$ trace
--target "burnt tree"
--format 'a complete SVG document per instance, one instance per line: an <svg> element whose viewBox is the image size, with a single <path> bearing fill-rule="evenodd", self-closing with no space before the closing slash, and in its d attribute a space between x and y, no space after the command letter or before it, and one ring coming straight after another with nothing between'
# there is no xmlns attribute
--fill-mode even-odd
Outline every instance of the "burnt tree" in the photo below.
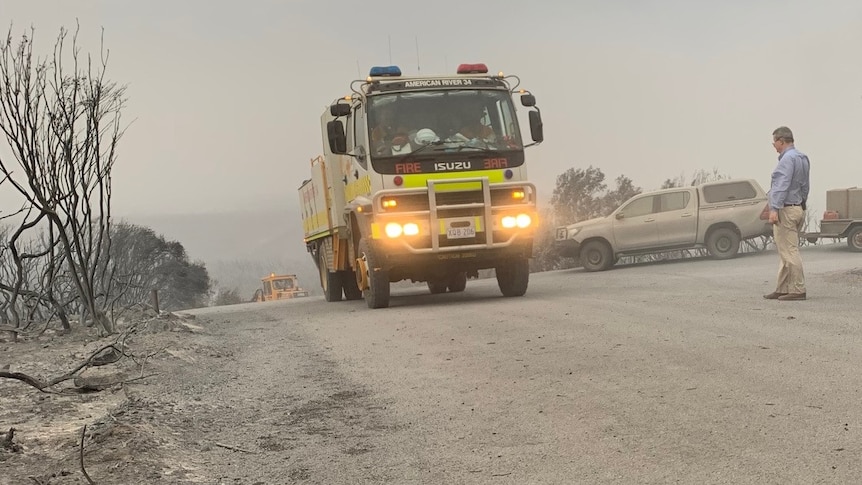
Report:
<svg viewBox="0 0 862 485"><path fill-rule="evenodd" d="M43 230L47 224L56 243L51 242L45 251L56 256L55 262L62 262L85 310L105 334L114 333L114 324L105 313L106 297L97 291L97 282L103 279L108 267L111 215L111 171L117 155L117 145L122 136L121 113L125 103L125 87L106 79L108 55L103 44L98 58L81 54L76 31L69 40L69 31L62 28L53 47L53 54L45 58L33 58L33 28L16 43L10 30L5 40L0 40L0 132L5 136L9 150L0 151L0 172L24 202L26 215L9 242L13 260L21 261L16 242L24 231ZM49 265L49 273L56 273L56 267Z"/></svg>

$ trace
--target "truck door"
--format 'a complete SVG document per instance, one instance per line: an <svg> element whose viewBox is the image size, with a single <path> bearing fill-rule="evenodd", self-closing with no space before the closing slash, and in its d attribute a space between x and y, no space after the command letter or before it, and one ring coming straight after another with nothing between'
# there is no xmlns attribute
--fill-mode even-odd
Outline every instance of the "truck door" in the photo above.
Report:
<svg viewBox="0 0 862 485"><path fill-rule="evenodd" d="M692 244L696 241L698 217L696 203L690 190L682 190L659 195L659 210L656 214L656 220L659 238L659 245L664 246L670 246Z"/></svg>
<svg viewBox="0 0 862 485"><path fill-rule="evenodd" d="M658 245L659 238L656 222L657 196L647 195L630 201L617 212L613 224L613 229L617 250L622 251L654 247Z"/></svg>
<svg viewBox="0 0 862 485"><path fill-rule="evenodd" d="M348 156L344 156L341 161L342 165L342 182L344 186L346 202L351 202L358 196L369 195L371 182L368 171L368 160L367 156L356 158ZM355 154L361 152L368 155L366 128L365 110L361 107L354 110L348 118L346 133L348 150Z"/></svg>

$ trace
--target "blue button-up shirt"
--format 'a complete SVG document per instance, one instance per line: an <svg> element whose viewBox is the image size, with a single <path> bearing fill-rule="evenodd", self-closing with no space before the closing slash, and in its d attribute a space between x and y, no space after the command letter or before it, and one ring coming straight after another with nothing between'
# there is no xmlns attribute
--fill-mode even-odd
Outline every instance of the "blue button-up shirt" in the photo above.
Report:
<svg viewBox="0 0 862 485"><path fill-rule="evenodd" d="M771 179L771 187L769 193L769 203L772 210L778 210L788 204L801 204L803 200L807 200L809 191L809 175L810 163L808 157L793 146L783 151L778 158L778 164L772 174Z"/></svg>

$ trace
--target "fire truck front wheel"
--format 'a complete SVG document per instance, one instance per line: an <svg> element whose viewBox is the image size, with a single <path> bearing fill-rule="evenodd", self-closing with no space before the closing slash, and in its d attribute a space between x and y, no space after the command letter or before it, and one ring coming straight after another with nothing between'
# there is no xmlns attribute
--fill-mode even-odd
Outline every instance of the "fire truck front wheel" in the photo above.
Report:
<svg viewBox="0 0 862 485"><path fill-rule="evenodd" d="M342 300L342 275L338 272L333 272L328 270L325 251L318 252L318 263L321 285L324 292L326 302L336 302Z"/></svg>
<svg viewBox="0 0 862 485"><path fill-rule="evenodd" d="M503 295L509 297L523 296L526 292L529 280L529 260L525 258L519 258L509 262L503 266L499 266L495 269L498 285Z"/></svg>
<svg viewBox="0 0 862 485"><path fill-rule="evenodd" d="M445 280L438 278L427 281L427 285L429 290L432 294L438 294L446 292L447 284Z"/></svg>
<svg viewBox="0 0 862 485"><path fill-rule="evenodd" d="M467 276L466 272L459 272L452 275L449 280L447 285L450 292L461 292L465 290L467 282Z"/></svg>
<svg viewBox="0 0 862 485"><path fill-rule="evenodd" d="M363 296L369 308L375 309L388 307L390 298L390 285L388 271L383 269L376 255L374 250L366 239L360 239L358 255L362 260L368 283L368 287L363 290Z"/></svg>

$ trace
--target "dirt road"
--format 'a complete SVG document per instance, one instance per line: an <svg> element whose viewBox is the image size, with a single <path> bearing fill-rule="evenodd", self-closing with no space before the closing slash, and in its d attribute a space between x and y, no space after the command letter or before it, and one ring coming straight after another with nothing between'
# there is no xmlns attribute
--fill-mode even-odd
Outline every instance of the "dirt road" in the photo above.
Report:
<svg viewBox="0 0 862 485"><path fill-rule="evenodd" d="M161 376L127 385L128 402L114 420L137 434L138 466L112 465L107 453L124 443L121 430L89 445L92 474L104 477L99 483L120 483L134 471L143 483L272 484L439 483L503 484L610 483L853 483L862 473L862 329L860 323L862 280L862 259L838 245L804 250L810 300L803 302L764 301L760 295L773 289L777 259L776 253L744 256L732 261L703 260L632 266L591 274L576 270L533 275L528 293L524 298L502 299L493 280L470 281L464 293L431 295L422 287L396 291L390 309L368 310L362 302L327 303L318 298L195 310L200 331L163 336L166 352L152 364ZM69 477L44 483L84 483L71 469Z"/></svg>

